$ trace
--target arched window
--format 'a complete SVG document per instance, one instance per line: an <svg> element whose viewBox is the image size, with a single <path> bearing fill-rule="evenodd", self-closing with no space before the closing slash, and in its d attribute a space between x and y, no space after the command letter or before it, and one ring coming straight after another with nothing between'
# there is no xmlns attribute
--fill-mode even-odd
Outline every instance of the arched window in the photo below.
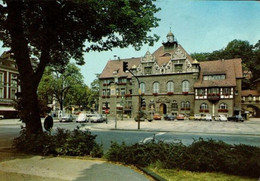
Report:
<svg viewBox="0 0 260 181"><path fill-rule="evenodd" d="M190 103L188 100L187 102L183 101L181 103L181 110L190 110Z"/></svg>
<svg viewBox="0 0 260 181"><path fill-rule="evenodd" d="M172 111L178 111L178 105L176 101L173 101L172 106Z"/></svg>
<svg viewBox="0 0 260 181"><path fill-rule="evenodd" d="M228 108L227 104L226 103L222 103L219 105L219 109L223 110L227 110Z"/></svg>
<svg viewBox="0 0 260 181"><path fill-rule="evenodd" d="M140 83L140 85L141 93L145 93L145 83Z"/></svg>
<svg viewBox="0 0 260 181"><path fill-rule="evenodd" d="M190 109L190 102L188 100L186 103L186 108L189 109Z"/></svg>
<svg viewBox="0 0 260 181"><path fill-rule="evenodd" d="M167 84L167 91L170 92L174 92L174 83L171 81L170 80Z"/></svg>
<svg viewBox="0 0 260 181"><path fill-rule="evenodd" d="M186 80L182 82L182 92L189 92L190 85L189 81Z"/></svg>
<svg viewBox="0 0 260 181"><path fill-rule="evenodd" d="M154 82L153 85L153 93L159 93L159 82Z"/></svg>
<svg viewBox="0 0 260 181"><path fill-rule="evenodd" d="M200 110L208 110L208 105L206 103L202 103L200 106Z"/></svg>
<svg viewBox="0 0 260 181"><path fill-rule="evenodd" d="M181 103L181 107L182 109L186 107L186 104L183 100Z"/></svg>

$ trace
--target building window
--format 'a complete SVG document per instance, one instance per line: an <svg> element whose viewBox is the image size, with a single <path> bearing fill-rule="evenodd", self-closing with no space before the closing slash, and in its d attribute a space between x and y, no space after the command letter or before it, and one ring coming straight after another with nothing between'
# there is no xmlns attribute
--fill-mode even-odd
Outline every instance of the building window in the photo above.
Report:
<svg viewBox="0 0 260 181"><path fill-rule="evenodd" d="M231 88L223 88L223 95L231 95Z"/></svg>
<svg viewBox="0 0 260 181"><path fill-rule="evenodd" d="M152 72L152 68L150 67L145 67L144 70L145 75L151 74Z"/></svg>
<svg viewBox="0 0 260 181"><path fill-rule="evenodd" d="M202 103L200 106L200 110L208 110L208 105L206 103Z"/></svg>
<svg viewBox="0 0 260 181"><path fill-rule="evenodd" d="M102 91L102 95L105 96L106 94L106 89L103 89Z"/></svg>
<svg viewBox="0 0 260 181"><path fill-rule="evenodd" d="M186 103L186 109L190 109L190 102L188 100Z"/></svg>
<svg viewBox="0 0 260 181"><path fill-rule="evenodd" d="M205 94L205 89L197 89L197 95L200 96L204 96Z"/></svg>
<svg viewBox="0 0 260 181"><path fill-rule="evenodd" d="M0 87L0 98L4 98L4 88L2 87Z"/></svg>
<svg viewBox="0 0 260 181"><path fill-rule="evenodd" d="M0 86L4 86L4 73L2 72L0 72Z"/></svg>
<svg viewBox="0 0 260 181"><path fill-rule="evenodd" d="M167 91L170 92L174 92L174 83L171 81L170 80L167 84Z"/></svg>
<svg viewBox="0 0 260 181"><path fill-rule="evenodd" d="M121 88L121 95L124 96L125 94L125 88Z"/></svg>
<svg viewBox="0 0 260 181"><path fill-rule="evenodd" d="M226 79L226 75L224 74L220 74L218 75L203 75L203 80L225 80Z"/></svg>
<svg viewBox="0 0 260 181"><path fill-rule="evenodd" d="M208 94L219 94L219 88L209 88L208 90Z"/></svg>
<svg viewBox="0 0 260 181"><path fill-rule="evenodd" d="M145 83L141 83L140 85L141 93L145 93Z"/></svg>
<svg viewBox="0 0 260 181"><path fill-rule="evenodd" d="M153 93L159 93L159 83L158 82L154 82L153 85Z"/></svg>
<svg viewBox="0 0 260 181"><path fill-rule="evenodd" d="M127 81L127 79L123 78L122 78L118 80L118 83L126 83Z"/></svg>
<svg viewBox="0 0 260 181"><path fill-rule="evenodd" d="M225 103L221 103L219 107L219 109L223 110L227 110L228 108L227 104Z"/></svg>
<svg viewBox="0 0 260 181"><path fill-rule="evenodd" d="M16 87L17 87L17 75L15 74L11 74L11 86Z"/></svg>
<svg viewBox="0 0 260 181"><path fill-rule="evenodd" d="M110 96L110 89L107 89L107 96Z"/></svg>
<svg viewBox="0 0 260 181"><path fill-rule="evenodd" d="M116 91L116 96L117 96L121 95L119 93L119 88L117 88Z"/></svg>
<svg viewBox="0 0 260 181"><path fill-rule="evenodd" d="M11 92L10 99L15 99L15 95L16 91L15 89L11 89Z"/></svg>
<svg viewBox="0 0 260 181"><path fill-rule="evenodd" d="M186 106L186 104L183 100L181 103L181 109L184 109Z"/></svg>
<svg viewBox="0 0 260 181"><path fill-rule="evenodd" d="M189 92L190 85L189 81L186 80L182 82L182 92Z"/></svg>
<svg viewBox="0 0 260 181"><path fill-rule="evenodd" d="M190 110L190 103L188 100L187 102L183 101L181 103L181 110Z"/></svg>
<svg viewBox="0 0 260 181"><path fill-rule="evenodd" d="M182 64L177 64L173 67L175 67L175 72L182 72L183 66Z"/></svg>
<svg viewBox="0 0 260 181"><path fill-rule="evenodd" d="M176 101L173 101L172 106L172 111L178 111L178 105Z"/></svg>

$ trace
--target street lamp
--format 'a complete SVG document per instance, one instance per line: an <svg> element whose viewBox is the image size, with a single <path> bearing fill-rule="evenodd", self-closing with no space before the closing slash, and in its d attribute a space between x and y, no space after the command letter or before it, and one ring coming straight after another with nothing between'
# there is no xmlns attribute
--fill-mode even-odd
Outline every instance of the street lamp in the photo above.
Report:
<svg viewBox="0 0 260 181"><path fill-rule="evenodd" d="M115 129L117 129L117 88L118 78L116 73L114 76L115 91Z"/></svg>

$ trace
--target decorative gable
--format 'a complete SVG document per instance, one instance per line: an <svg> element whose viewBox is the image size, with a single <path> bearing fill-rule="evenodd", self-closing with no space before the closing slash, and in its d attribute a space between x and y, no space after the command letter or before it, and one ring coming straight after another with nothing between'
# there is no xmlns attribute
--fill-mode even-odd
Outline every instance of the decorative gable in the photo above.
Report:
<svg viewBox="0 0 260 181"><path fill-rule="evenodd" d="M174 53L172 55L172 60L176 60L185 59L187 58L186 53L182 50L180 50L182 49L178 46Z"/></svg>
<svg viewBox="0 0 260 181"><path fill-rule="evenodd" d="M154 62L155 61L155 57L148 51L147 51L144 57L142 57L141 61L142 63L147 62Z"/></svg>

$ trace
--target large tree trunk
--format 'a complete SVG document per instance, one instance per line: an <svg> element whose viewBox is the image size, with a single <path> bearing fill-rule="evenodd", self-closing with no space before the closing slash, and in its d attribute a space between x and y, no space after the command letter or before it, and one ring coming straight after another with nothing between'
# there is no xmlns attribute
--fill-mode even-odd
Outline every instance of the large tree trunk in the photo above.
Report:
<svg viewBox="0 0 260 181"><path fill-rule="evenodd" d="M11 36L11 50L14 54L14 58L15 58L19 73L21 90L19 105L18 104L20 114L20 118L25 122L26 126L26 130L28 134L38 134L43 132L40 118L38 102L37 89L40 79L37 77L36 79L30 60L28 47L28 43L24 36L22 18L22 1L15 1L9 0L11 1L7 1L8 14L7 25L8 30Z"/></svg>

